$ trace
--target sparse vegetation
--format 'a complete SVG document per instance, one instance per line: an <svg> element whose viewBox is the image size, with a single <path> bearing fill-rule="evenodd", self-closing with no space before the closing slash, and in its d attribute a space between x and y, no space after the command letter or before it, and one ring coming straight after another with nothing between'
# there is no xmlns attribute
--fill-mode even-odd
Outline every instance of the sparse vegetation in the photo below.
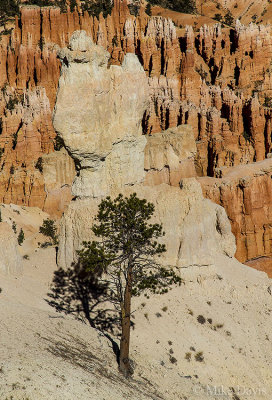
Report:
<svg viewBox="0 0 272 400"><path fill-rule="evenodd" d="M258 17L257 14L255 14L250 18L252 18L252 22L255 23L256 23Z"/></svg>
<svg viewBox="0 0 272 400"><path fill-rule="evenodd" d="M7 109L11 111L15 109L16 105L17 105L23 101L23 95L13 94L15 95L10 96L7 102L6 107Z"/></svg>
<svg viewBox="0 0 272 400"><path fill-rule="evenodd" d="M83 11L88 11L89 14L98 17L101 12L105 18L111 12L113 5L111 1L112 0L94 0L96 1L90 0L86 0L82 6Z"/></svg>
<svg viewBox="0 0 272 400"><path fill-rule="evenodd" d="M129 11L130 9L130 14L136 16L136 18L139 14L140 6L140 4L134 3L134 4L132 3L128 5Z"/></svg>
<svg viewBox="0 0 272 400"><path fill-rule="evenodd" d="M15 234L17 233L17 226L15 222L16 221L13 221L12 226L12 228Z"/></svg>
<svg viewBox="0 0 272 400"><path fill-rule="evenodd" d="M190 362L192 357L192 353L188 352L185 354L185 359L189 362Z"/></svg>
<svg viewBox="0 0 272 400"><path fill-rule="evenodd" d="M19 11L19 1L17 0L0 0L0 22L4 22L10 18L15 17L13 16L18 15Z"/></svg>
<svg viewBox="0 0 272 400"><path fill-rule="evenodd" d="M272 97L266 95L264 99L264 104L263 102L264 107L266 107L271 108L272 106Z"/></svg>
<svg viewBox="0 0 272 400"><path fill-rule="evenodd" d="M164 8L167 8L171 10L183 13L193 14L196 13L196 5L195 0L174 0L176 1L170 0L148 0L151 5L158 5Z"/></svg>
<svg viewBox="0 0 272 400"><path fill-rule="evenodd" d="M77 4L76 0L70 0L70 10L73 11L77 8Z"/></svg>
<svg viewBox="0 0 272 400"><path fill-rule="evenodd" d="M220 13L216 13L214 16L214 19L219 22L222 22L223 17L222 16Z"/></svg>
<svg viewBox="0 0 272 400"><path fill-rule="evenodd" d="M197 352L195 355L195 360L198 362L203 362L204 360L203 352L201 351L202 352Z"/></svg>
<svg viewBox="0 0 272 400"><path fill-rule="evenodd" d="M234 18L229 9L224 17L224 20L223 21L226 25L231 26L232 26L234 22Z"/></svg>
<svg viewBox="0 0 272 400"><path fill-rule="evenodd" d="M50 219L47 219L43 221L43 225L40 227L39 232L43 234L45 236L51 239L50 240L51 245L56 245L58 244L57 233L57 229L54 221Z"/></svg>
<svg viewBox="0 0 272 400"><path fill-rule="evenodd" d="M163 317L162 316L162 314L158 312L155 314L157 318Z"/></svg>
<svg viewBox="0 0 272 400"><path fill-rule="evenodd" d="M200 324L205 324L206 322L206 318L202 315L198 315L197 320Z"/></svg>
<svg viewBox="0 0 272 400"><path fill-rule="evenodd" d="M148 223L153 214L155 209L153 204L141 199L134 193L129 197L124 198L121 194L113 200L109 196L100 203L96 219L97 223L92 228L94 235L102 241L84 242L82 250L78 252L79 260L87 266L90 274L98 275L107 270L109 278L104 277L104 281L108 284L109 299L120 312L121 322L121 335L119 369L127 377L131 375L133 371L129 358L131 315L131 300L133 296L138 296L143 292L150 292L156 294L167 293L173 284L181 284L181 278L175 274L173 269L162 267L155 258L166 251L165 245L158 243L157 240L165 235L161 225Z"/></svg>
<svg viewBox="0 0 272 400"><path fill-rule="evenodd" d="M175 357L171 356L170 355L169 360L172 364L177 364L177 359Z"/></svg>
<svg viewBox="0 0 272 400"><path fill-rule="evenodd" d="M18 236L17 241L18 239L18 244L21 246L25 239L25 237L23 229L21 227L21 229Z"/></svg>
<svg viewBox="0 0 272 400"><path fill-rule="evenodd" d="M206 80L207 82L208 74L208 73L204 70L202 65L199 65L201 66L196 68L196 72L198 72L202 79L202 80Z"/></svg>

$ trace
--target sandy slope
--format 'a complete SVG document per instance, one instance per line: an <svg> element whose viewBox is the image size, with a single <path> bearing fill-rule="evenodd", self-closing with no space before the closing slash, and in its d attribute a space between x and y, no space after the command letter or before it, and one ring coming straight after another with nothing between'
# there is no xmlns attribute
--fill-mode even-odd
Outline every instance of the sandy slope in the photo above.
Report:
<svg viewBox="0 0 272 400"><path fill-rule="evenodd" d="M271 399L272 374L271 345L272 341L271 328L272 297L269 293L271 282L265 275L224 257L218 260L217 266L183 269L182 274L185 284L164 296L154 296L149 299L140 298L135 301L135 328L132 332L132 358L135 363L136 369L133 381L124 381L118 373L116 362L109 342L95 330L73 318L57 314L44 300L55 267L54 249L40 250L32 254L29 261L24 259L24 274L17 277L0 275L0 314L1 322L0 399L10 398L35 400L118 399L217 399L211 390L219 390L222 384L226 393L231 393L229 388L233 387L240 399ZM239 393L239 385L244 390L254 389L260 394L253 397ZM204 361L195 361L197 352L203 352ZM201 314L207 321L203 325L196 319ZM234 399L233 394L225 394L223 399ZM191 353L191 362L185 359L185 353Z"/></svg>

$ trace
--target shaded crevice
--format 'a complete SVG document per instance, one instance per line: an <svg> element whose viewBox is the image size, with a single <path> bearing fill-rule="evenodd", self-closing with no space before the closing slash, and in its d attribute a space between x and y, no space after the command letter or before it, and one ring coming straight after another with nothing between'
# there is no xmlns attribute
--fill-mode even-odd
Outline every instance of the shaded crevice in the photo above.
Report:
<svg viewBox="0 0 272 400"><path fill-rule="evenodd" d="M235 85L238 86L239 84L240 73L240 69L236 64L235 70L234 68L234 73Z"/></svg>
<svg viewBox="0 0 272 400"><path fill-rule="evenodd" d="M214 168L215 154L213 148L212 143L209 143L208 147L207 162L208 160L207 171L207 176L212 177L214 176Z"/></svg>
<svg viewBox="0 0 272 400"><path fill-rule="evenodd" d="M164 75L165 71L165 46L164 39L162 39L161 48L161 75Z"/></svg>

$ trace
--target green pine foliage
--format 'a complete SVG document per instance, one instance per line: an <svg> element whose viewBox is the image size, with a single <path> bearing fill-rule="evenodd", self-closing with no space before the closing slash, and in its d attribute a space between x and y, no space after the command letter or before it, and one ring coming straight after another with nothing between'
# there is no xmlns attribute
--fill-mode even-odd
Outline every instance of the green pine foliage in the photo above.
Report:
<svg viewBox="0 0 272 400"><path fill-rule="evenodd" d="M19 14L19 1L17 0L0 0L0 22L5 22L6 20Z"/></svg>
<svg viewBox="0 0 272 400"><path fill-rule="evenodd" d="M181 278L175 273L173 269L164 267L159 263L158 259L166 250L166 246L158 241L164 236L162 225L150 222L155 210L154 205L143 199L139 199L135 193L129 197L125 197L121 194L113 200L109 196L100 203L96 221L91 229L99 241L84 242L82 250L78 252L79 260L90 274L96 276L101 276L102 281L106 283L109 301L113 304L120 314L121 339L119 368L122 374L126 377L130 376L133 372L129 359L131 317L131 301L133 296L138 296L142 293L165 294L175 284L181 285Z"/></svg>
<svg viewBox="0 0 272 400"><path fill-rule="evenodd" d="M47 219L43 221L43 225L40 227L39 232L50 239L52 245L57 245L58 243L57 233L57 229L54 221L50 219Z"/></svg>
<svg viewBox="0 0 272 400"><path fill-rule="evenodd" d="M102 12L103 16L106 17L111 13L113 6L113 4L111 0L86 0L83 4L82 2L82 7L83 11L88 11L89 14L97 17L98 18L100 13Z"/></svg>
<svg viewBox="0 0 272 400"><path fill-rule="evenodd" d="M21 229L18 236L17 241L18 239L18 244L21 246L25 239L25 237L23 229L21 227Z"/></svg>

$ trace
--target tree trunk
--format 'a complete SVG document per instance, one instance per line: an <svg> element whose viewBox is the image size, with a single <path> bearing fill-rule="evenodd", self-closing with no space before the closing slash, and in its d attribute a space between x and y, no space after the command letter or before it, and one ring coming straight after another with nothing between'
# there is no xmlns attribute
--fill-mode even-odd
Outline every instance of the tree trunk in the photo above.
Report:
<svg viewBox="0 0 272 400"><path fill-rule="evenodd" d="M130 329L131 307L132 285L132 268L129 266L127 280L124 297L124 301L121 307L122 337L121 335L120 350L120 362L119 367L120 371L124 376L128 378L133 372L130 363L129 357L130 335Z"/></svg>

